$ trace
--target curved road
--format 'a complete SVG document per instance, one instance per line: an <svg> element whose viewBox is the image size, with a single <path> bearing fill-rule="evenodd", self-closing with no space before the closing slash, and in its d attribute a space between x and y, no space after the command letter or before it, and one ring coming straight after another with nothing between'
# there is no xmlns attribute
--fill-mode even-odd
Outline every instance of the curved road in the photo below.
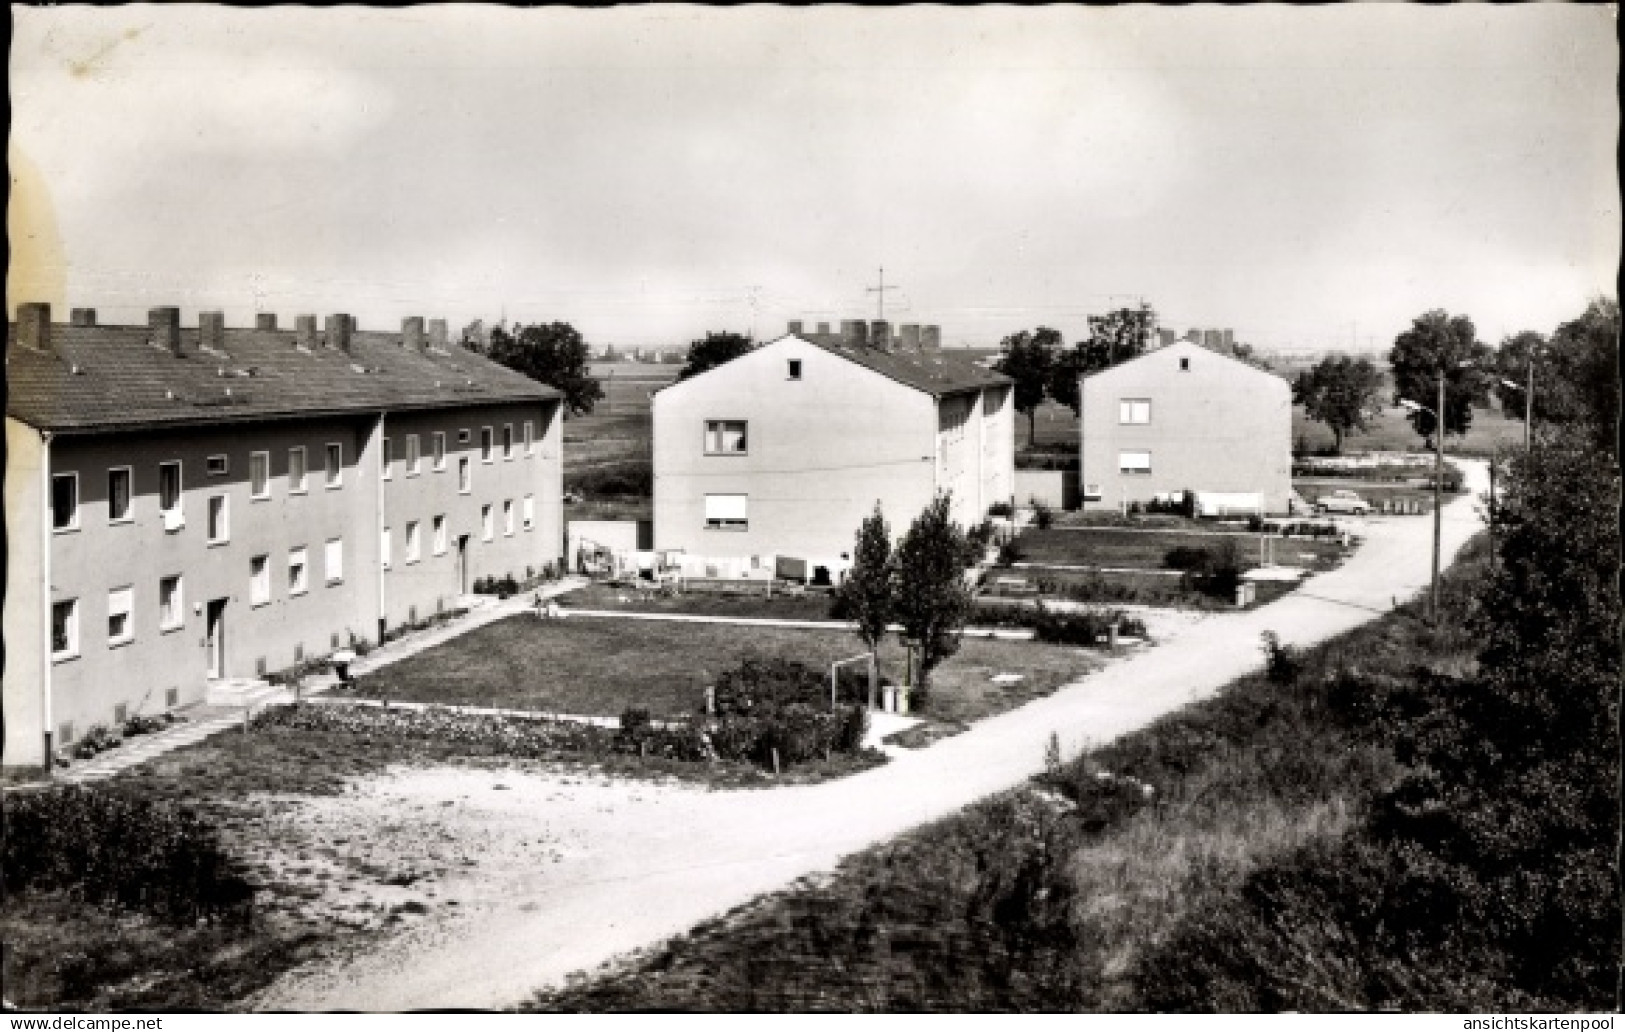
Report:
<svg viewBox="0 0 1625 1032"><path fill-rule="evenodd" d="M806 874L831 869L840 858L1021 782L1041 770L1044 746L1053 731L1068 755L1135 730L1261 666L1260 634L1273 629L1286 644L1306 646L1350 630L1428 587L1433 519L1402 517L1368 522L1363 546L1339 569L1310 578L1298 591L1254 611L1215 615L1153 650L1114 662L1085 680L874 770L831 783L766 791L714 792L655 789L615 796L615 813L605 819L607 791L575 780L566 792L596 819L538 810L538 824L553 832L575 820L583 848L567 862L510 873L461 896L461 916L403 936L334 967L293 970L253 1003L267 1009L391 1011L424 1008L512 1006L568 975L665 938ZM1479 498L1488 485L1484 463L1462 461L1469 491L1446 506L1443 516L1444 563L1482 526Z"/></svg>

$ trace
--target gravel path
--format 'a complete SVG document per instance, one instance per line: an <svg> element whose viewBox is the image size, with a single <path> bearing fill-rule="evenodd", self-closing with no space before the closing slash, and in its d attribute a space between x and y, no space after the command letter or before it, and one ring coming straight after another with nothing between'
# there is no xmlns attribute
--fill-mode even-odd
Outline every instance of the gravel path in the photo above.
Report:
<svg viewBox="0 0 1625 1032"><path fill-rule="evenodd" d="M1045 741L1056 732L1067 756L1134 730L1261 666L1260 634L1272 629L1289 645L1309 645L1352 629L1428 586L1432 520L1398 519L1365 522L1365 544L1344 564L1267 607L1189 621L1158 647L1116 662L1069 687L886 765L840 781L768 791L708 792L689 787L558 774L471 770L413 771L357 784L355 792L397 814L422 813L453 838L469 827L480 845L474 863L435 890L457 906L436 908L374 952L329 967L294 970L250 1005L263 1009L388 1011L420 1008L509 1007L570 974L686 930L699 922L807 874L832 868L840 858L1015 784L1042 770ZM1443 513L1445 562L1481 527L1478 497L1487 483L1484 463L1462 461L1470 490ZM312 807L354 806L354 801L314 801Z"/></svg>

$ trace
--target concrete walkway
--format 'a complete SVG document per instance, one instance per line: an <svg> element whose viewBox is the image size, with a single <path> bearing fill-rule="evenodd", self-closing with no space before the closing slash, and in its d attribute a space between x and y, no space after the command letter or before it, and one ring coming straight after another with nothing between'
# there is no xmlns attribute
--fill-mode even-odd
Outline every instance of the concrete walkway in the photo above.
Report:
<svg viewBox="0 0 1625 1032"><path fill-rule="evenodd" d="M563 613L569 617L601 618L714 624L855 632L857 624L843 621L745 617L625 610L563 609ZM965 628L962 633L969 637L982 637L1009 640L1031 640L1034 632L1025 629ZM888 631L902 633L901 625L888 625Z"/></svg>
<svg viewBox="0 0 1625 1032"><path fill-rule="evenodd" d="M1109 665L1045 698L977 723L970 730L851 777L815 785L746 792L640 791L648 800L607 812L578 778L545 783L547 804L522 831L532 836L568 820L579 830L580 851L556 864L523 866L509 876L465 884L456 913L381 944L376 950L291 971L250 1004L259 1008L299 1010L505 1007L619 954L658 941L803 876L832 868L841 858L1021 782L1042 770L1047 741L1058 735L1064 760L1211 695L1263 663L1259 636L1271 630L1287 645L1308 646L1353 629L1427 587L1432 521L1373 521L1364 546L1343 565L1268 606L1205 618L1172 642ZM1454 500L1444 513L1443 555L1447 563L1482 524L1474 509L1488 479L1483 462L1462 462L1472 493Z"/></svg>
<svg viewBox="0 0 1625 1032"><path fill-rule="evenodd" d="M225 730L240 728L251 713L264 706L293 703L295 695L290 689L268 684L244 696L244 706L200 704L182 712L185 720L153 734L126 738L123 745L57 770L49 780L13 786L28 789L52 783L75 784L100 781L153 758L194 743ZM466 614L426 630L415 632L378 647L352 665L353 675L367 674L437 646L470 631L531 608L536 594L547 600L587 585L586 578L568 577L558 582L517 594L505 600L489 599ZM339 685L337 675L328 673L308 676L302 688L302 695L318 695Z"/></svg>

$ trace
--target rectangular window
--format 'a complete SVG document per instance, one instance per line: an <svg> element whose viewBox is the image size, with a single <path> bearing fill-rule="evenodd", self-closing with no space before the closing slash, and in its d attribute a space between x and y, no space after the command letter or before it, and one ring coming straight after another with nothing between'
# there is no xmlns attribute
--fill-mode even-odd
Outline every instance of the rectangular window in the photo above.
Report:
<svg viewBox="0 0 1625 1032"><path fill-rule="evenodd" d="M327 583L332 584L343 580L343 544L341 538L327 540L325 545L324 572Z"/></svg>
<svg viewBox="0 0 1625 1032"><path fill-rule="evenodd" d="M486 504L481 508L482 538L486 541L494 540L494 518L492 505Z"/></svg>
<svg viewBox="0 0 1625 1032"><path fill-rule="evenodd" d="M433 531L433 550L435 555L444 555L447 550L447 529L446 520L443 515L433 517L432 523Z"/></svg>
<svg viewBox="0 0 1625 1032"><path fill-rule="evenodd" d="M170 523L178 521L182 510L182 464L178 461L159 463L159 502L161 515L165 517L165 529L173 529Z"/></svg>
<svg viewBox="0 0 1625 1032"><path fill-rule="evenodd" d="M494 432L492 427L484 427L481 431L481 463L490 463L494 461Z"/></svg>
<svg viewBox="0 0 1625 1032"><path fill-rule="evenodd" d="M514 434L512 424L505 424L503 428L503 457L505 461L510 460L514 458Z"/></svg>
<svg viewBox="0 0 1625 1032"><path fill-rule="evenodd" d="M259 606L270 602L270 585L268 555L254 556L250 561L250 606Z"/></svg>
<svg viewBox="0 0 1625 1032"><path fill-rule="evenodd" d="M389 526L381 529L380 550L380 564L385 569L390 569L392 560L392 536Z"/></svg>
<svg viewBox="0 0 1625 1032"><path fill-rule="evenodd" d="M159 584L159 625L161 630L169 630L181 627L184 622L184 610L183 583L180 574L161 578Z"/></svg>
<svg viewBox="0 0 1625 1032"><path fill-rule="evenodd" d="M467 429L460 429L458 433L458 443L463 444L469 443L471 439L471 431Z"/></svg>
<svg viewBox="0 0 1625 1032"><path fill-rule="evenodd" d="M705 454L747 454L746 430L747 426L746 421L708 421L706 425Z"/></svg>
<svg viewBox="0 0 1625 1032"><path fill-rule="evenodd" d="M288 560L288 591L290 596L304 594L308 589L308 549L304 546L290 548Z"/></svg>
<svg viewBox="0 0 1625 1032"><path fill-rule="evenodd" d="M52 660L71 658L79 654L78 614L77 599L53 603L52 611Z"/></svg>
<svg viewBox="0 0 1625 1032"><path fill-rule="evenodd" d="M211 544L222 543L229 540L229 520L228 497L224 495L210 496L208 503L207 541Z"/></svg>
<svg viewBox="0 0 1625 1032"><path fill-rule="evenodd" d="M51 499L53 529L59 531L78 529L79 524L78 507L78 478L76 473L53 475Z"/></svg>
<svg viewBox="0 0 1625 1032"><path fill-rule="evenodd" d="M270 473L269 452L260 451L251 453L250 458L250 481L251 497L255 499L268 499L270 495Z"/></svg>
<svg viewBox="0 0 1625 1032"><path fill-rule="evenodd" d="M109 468L108 479L108 517L110 522L128 522L131 518L131 468L127 467Z"/></svg>
<svg viewBox="0 0 1625 1032"><path fill-rule="evenodd" d="M228 456L221 454L206 457L206 474L210 476L219 476L226 475L229 470Z"/></svg>
<svg viewBox="0 0 1625 1032"><path fill-rule="evenodd" d="M433 468L438 471L445 469L446 459L446 436L444 432L435 432L432 437Z"/></svg>
<svg viewBox="0 0 1625 1032"><path fill-rule="evenodd" d="M748 530L748 496L743 494L706 494L704 501L705 526L711 529Z"/></svg>
<svg viewBox="0 0 1625 1032"><path fill-rule="evenodd" d="M1119 406L1119 424L1124 425L1148 425L1151 420L1151 402L1147 399L1121 399Z"/></svg>
<svg viewBox="0 0 1625 1032"><path fill-rule="evenodd" d="M406 475L415 476L420 473L421 458L419 434L412 434L406 436Z"/></svg>
<svg viewBox="0 0 1625 1032"><path fill-rule="evenodd" d="M798 359L790 359L788 362L788 379L793 380L800 380L802 377L802 362Z"/></svg>
<svg viewBox="0 0 1625 1032"><path fill-rule="evenodd" d="M134 639L133 614L133 587L122 587L108 592L108 643L110 647L128 643Z"/></svg>
<svg viewBox="0 0 1625 1032"><path fill-rule="evenodd" d="M330 488L335 488L342 485L342 444L336 443L326 444L326 485Z"/></svg>
<svg viewBox="0 0 1625 1032"><path fill-rule="evenodd" d="M307 489L307 455L305 446L297 446L289 449L288 477L288 489L290 493L305 493Z"/></svg>
<svg viewBox="0 0 1625 1032"><path fill-rule="evenodd" d="M503 504L504 536L512 536L515 530L514 517L514 507L512 499L506 499Z"/></svg>
<svg viewBox="0 0 1625 1032"><path fill-rule="evenodd" d="M381 479L387 480L392 478L392 439L386 436L382 438L382 443L380 461L380 471Z"/></svg>
<svg viewBox="0 0 1625 1032"><path fill-rule="evenodd" d="M534 425L532 421L526 420L523 424L523 439L525 454L527 455L534 454L535 450Z"/></svg>
<svg viewBox="0 0 1625 1032"><path fill-rule="evenodd" d="M405 561L410 564L419 561L421 545L419 523L418 521L410 521L406 524L405 537Z"/></svg>
<svg viewBox="0 0 1625 1032"><path fill-rule="evenodd" d="M523 529L528 531L534 528L535 510L535 503L534 496L528 494L523 498L522 507L522 521Z"/></svg>
<svg viewBox="0 0 1625 1032"><path fill-rule="evenodd" d="M459 481L459 492L465 494L471 493L471 466L468 456L460 456L458 465Z"/></svg>
<svg viewBox="0 0 1625 1032"><path fill-rule="evenodd" d="M1151 453L1147 451L1121 451L1119 459L1120 474L1131 475L1149 475L1151 471Z"/></svg>

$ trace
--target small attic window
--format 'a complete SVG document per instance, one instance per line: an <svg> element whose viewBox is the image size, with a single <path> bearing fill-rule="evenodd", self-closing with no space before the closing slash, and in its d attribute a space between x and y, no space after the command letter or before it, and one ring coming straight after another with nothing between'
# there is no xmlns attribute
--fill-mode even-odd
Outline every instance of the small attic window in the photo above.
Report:
<svg viewBox="0 0 1625 1032"><path fill-rule="evenodd" d="M802 377L802 361L798 359L790 359L787 364L788 368L788 379L793 380L800 380Z"/></svg>
<svg viewBox="0 0 1625 1032"><path fill-rule="evenodd" d="M1180 367L1181 371L1189 371L1190 365L1190 359L1187 357L1180 357Z"/></svg>
<svg viewBox="0 0 1625 1032"><path fill-rule="evenodd" d="M206 458L206 470L207 474L212 476L219 475L225 475L228 471L228 457L225 455L213 455Z"/></svg>

